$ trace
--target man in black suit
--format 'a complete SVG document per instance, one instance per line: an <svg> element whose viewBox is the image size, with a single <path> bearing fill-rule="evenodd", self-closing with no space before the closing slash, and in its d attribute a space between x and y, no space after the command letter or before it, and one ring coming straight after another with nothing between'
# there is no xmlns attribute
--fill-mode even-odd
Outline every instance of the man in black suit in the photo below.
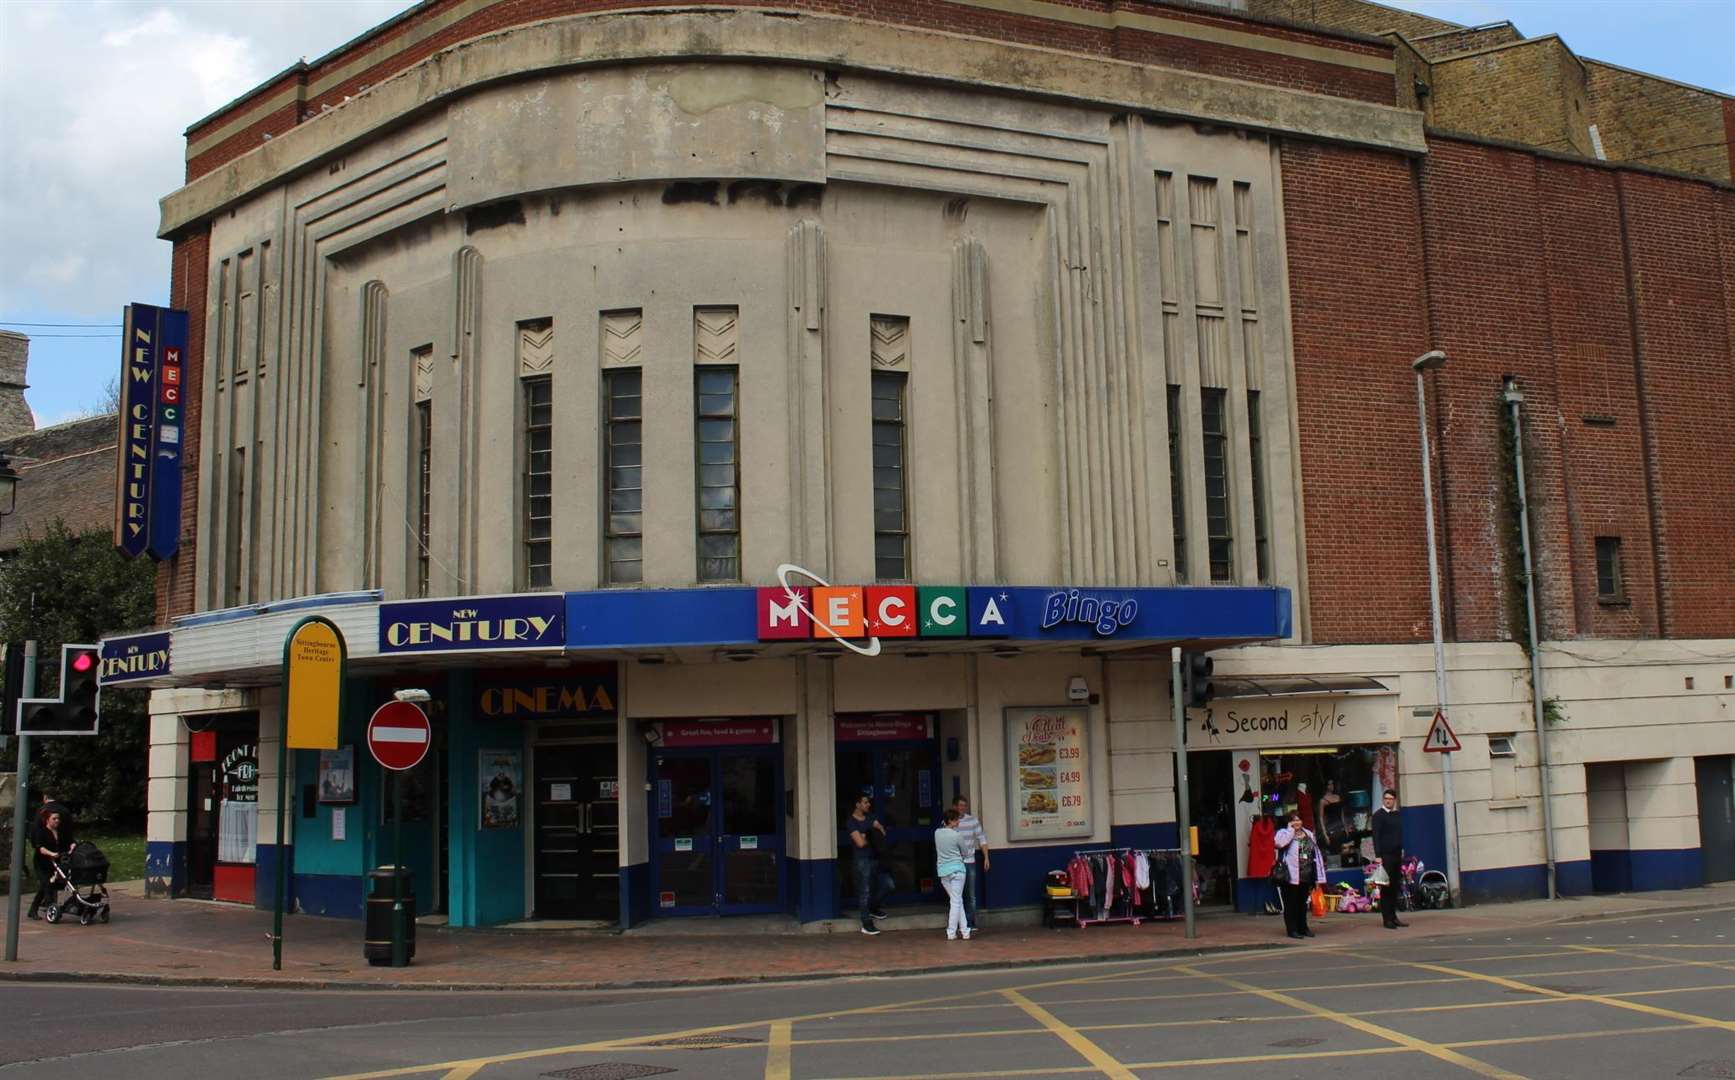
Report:
<svg viewBox="0 0 1735 1080"><path fill-rule="evenodd" d="M1403 832L1395 791L1388 789L1383 793L1381 806L1372 814L1372 830L1375 855L1382 862L1389 883L1381 889L1380 907L1385 928L1394 929L1409 925L1397 919L1397 903L1402 881Z"/></svg>

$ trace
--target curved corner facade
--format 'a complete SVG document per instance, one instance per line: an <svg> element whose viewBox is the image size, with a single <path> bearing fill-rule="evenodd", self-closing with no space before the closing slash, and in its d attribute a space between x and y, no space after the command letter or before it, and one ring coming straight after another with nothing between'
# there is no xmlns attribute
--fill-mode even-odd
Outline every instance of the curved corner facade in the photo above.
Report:
<svg viewBox="0 0 1735 1080"><path fill-rule="evenodd" d="M1417 113L1360 96L828 16L721 10L571 16L474 35L208 171L164 201L164 231L176 239L176 302L195 311L187 534L162 576L167 630L111 644L111 681L152 687L150 858L153 889L264 903L282 866L299 911L353 915L400 812L420 908L464 925L777 912L820 921L854 905L839 825L864 789L889 828L895 903L934 897L930 835L943 804L970 797L995 848L982 899L992 909L1034 906L1043 874L1085 847L1177 847L1169 649L1217 650L1218 697L1184 725L1209 896L1257 907L1248 840L1259 812L1300 807L1335 840L1334 875L1359 876L1365 810L1386 788L1401 787L1414 847L1435 867L1447 858L1438 761L1420 747L1434 708L1408 358L1430 346L1426 313L1446 303L1405 260L1442 258L1422 224L1436 156ZM1660 701L1679 678L1727 685L1702 645L1627 636L1551 652L1545 665L1572 721L1552 755L1563 884L1588 889L1613 859L1647 881L1702 874L1696 800L1715 778L1714 694L1678 701L1692 747L1634 749L1633 727L1605 692L1610 666L1639 663ZM1456 816L1466 893L1523 895L1540 872L1538 769L1524 656L1497 615L1499 575L1477 578L1471 485L1498 482L1487 431L1443 419L1453 582L1452 721L1463 738ZM283 633L307 613L329 616L348 639L351 676L337 750L292 753L285 848L274 846ZM436 743L395 809L363 744L371 710L410 686L430 691ZM1390 57L1365 39L1301 41L1254 22L1235 29L1278 61L1382 72ZM1471 172L1534 157L1452 143ZM1571 550L1569 517L1548 504L1538 534ZM1707 195L1712 212L1734 222L1726 189ZM1464 355L1492 330L1466 325Z"/></svg>

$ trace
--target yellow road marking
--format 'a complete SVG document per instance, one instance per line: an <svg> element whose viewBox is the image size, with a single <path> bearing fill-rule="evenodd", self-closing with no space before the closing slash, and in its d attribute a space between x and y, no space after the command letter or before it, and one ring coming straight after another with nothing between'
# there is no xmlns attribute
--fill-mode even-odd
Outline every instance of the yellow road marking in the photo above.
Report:
<svg viewBox="0 0 1735 1080"><path fill-rule="evenodd" d="M1657 966L1662 967L1677 967L1682 966L1706 968L1725 971L1735 970L1735 963L1726 962L1677 959L1646 955L1632 950L1639 948L1652 948L1656 946L1628 946L1610 947L1570 946L1581 954L1617 956L1634 959L1661 961Z"/></svg>
<svg viewBox="0 0 1735 1080"><path fill-rule="evenodd" d="M770 1024L769 1041L766 1066L764 1073L765 1080L789 1080L791 1073L791 1042L792 1024L787 1021L778 1021Z"/></svg>
<svg viewBox="0 0 1735 1080"><path fill-rule="evenodd" d="M1111 1080L1137 1080L1135 1074L1095 1043L1016 990L1006 988L1001 994L1065 1042Z"/></svg>
<svg viewBox="0 0 1735 1080"><path fill-rule="evenodd" d="M1444 1046L1358 1018L1341 1014L1281 991L1268 990L1224 976L1200 971L1200 977L1217 981L1240 990L1361 1032L1460 1067L1493 1080L1525 1080L1520 1075L1456 1052Z"/></svg>
<svg viewBox="0 0 1735 1080"><path fill-rule="evenodd" d="M1728 1021L1687 1013L1605 995L1562 992L1507 977L1477 973L1435 964L1369 956L1369 960L1395 964L1481 981L1507 988L1546 996L1601 1003L1612 1007L1680 1021L1693 1025L1735 1032L1735 1021Z"/></svg>
<svg viewBox="0 0 1735 1080"><path fill-rule="evenodd" d="M454 1069L445 1074L442 1080L469 1080L483 1067L484 1063L477 1062Z"/></svg>

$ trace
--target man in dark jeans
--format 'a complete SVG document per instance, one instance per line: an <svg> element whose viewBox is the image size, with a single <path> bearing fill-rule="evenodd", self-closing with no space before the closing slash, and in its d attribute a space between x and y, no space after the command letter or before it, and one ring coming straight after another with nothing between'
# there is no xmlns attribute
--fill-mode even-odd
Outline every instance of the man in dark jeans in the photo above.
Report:
<svg viewBox="0 0 1735 1080"><path fill-rule="evenodd" d="M1385 928L1394 929L1409 925L1397 919L1397 903L1402 884L1403 831L1395 791L1389 789L1382 795L1382 805L1372 815L1372 830L1375 855L1382 863L1389 882L1381 890L1380 908Z"/></svg>
<svg viewBox="0 0 1735 1080"><path fill-rule="evenodd" d="M883 824L872 813L872 796L865 792L858 796L852 813L843 823L853 848L853 873L863 934L872 936L880 933L873 920L889 917L881 905L892 885L889 874L880 868L879 856L884 849L885 831Z"/></svg>

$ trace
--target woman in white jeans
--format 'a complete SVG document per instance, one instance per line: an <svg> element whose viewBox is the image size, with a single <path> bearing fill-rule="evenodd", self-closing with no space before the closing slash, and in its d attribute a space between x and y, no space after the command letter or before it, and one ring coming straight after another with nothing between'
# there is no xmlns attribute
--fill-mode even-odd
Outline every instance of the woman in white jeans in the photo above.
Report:
<svg viewBox="0 0 1735 1080"><path fill-rule="evenodd" d="M938 877L949 898L949 909L947 931L947 940L956 940L960 935L967 941L971 934L965 915L963 903L963 891L966 879L966 867L962 852L962 839L956 830L959 814L955 808L947 808L942 815L942 826L934 833Z"/></svg>

